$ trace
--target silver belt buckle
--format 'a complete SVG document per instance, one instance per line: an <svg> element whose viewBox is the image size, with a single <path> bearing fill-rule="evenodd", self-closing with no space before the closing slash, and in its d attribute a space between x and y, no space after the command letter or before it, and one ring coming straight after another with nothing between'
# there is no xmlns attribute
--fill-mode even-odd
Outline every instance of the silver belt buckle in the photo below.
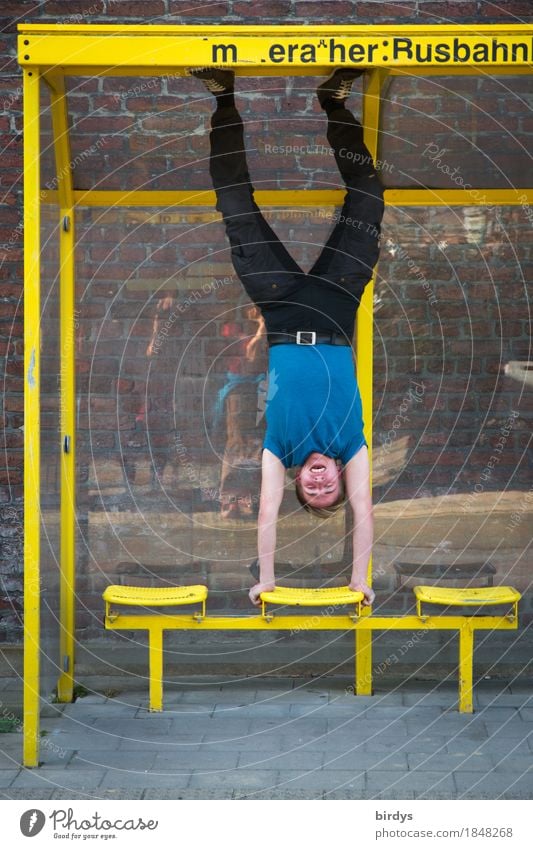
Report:
<svg viewBox="0 0 533 849"><path fill-rule="evenodd" d="M296 344L301 345L316 345L316 331L297 331L296 336Z"/></svg>

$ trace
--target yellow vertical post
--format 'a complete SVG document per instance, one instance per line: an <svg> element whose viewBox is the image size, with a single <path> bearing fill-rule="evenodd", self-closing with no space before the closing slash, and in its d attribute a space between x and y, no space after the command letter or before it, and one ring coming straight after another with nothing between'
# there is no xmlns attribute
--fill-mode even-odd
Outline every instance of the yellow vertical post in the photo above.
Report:
<svg viewBox="0 0 533 849"><path fill-rule="evenodd" d="M373 379L373 304L374 280L372 279L366 286L357 314L357 328L356 353L358 380L361 394L365 427L365 435L368 445L370 464L370 476L372 472L372 443ZM362 122L364 127L364 139L366 145L374 160L377 156L381 86L387 72L377 68L369 72L365 79ZM355 694L368 695L372 693L372 632L368 629L355 629ZM372 584L372 560L370 557L368 567L368 584ZM362 616L370 614L370 610L365 608Z"/></svg>
<svg viewBox="0 0 533 849"><path fill-rule="evenodd" d="M71 702L73 697L75 650L75 468L75 272L74 260L75 240L74 208L67 103L63 77L59 75L46 77L51 89L51 107L59 202L60 294L60 463L61 470L60 499L60 650L59 667L61 671L57 684L59 702Z"/></svg>
<svg viewBox="0 0 533 849"><path fill-rule="evenodd" d="M474 632L470 622L467 618L460 628L459 633L459 711L462 713L473 713L473 662Z"/></svg>
<svg viewBox="0 0 533 849"><path fill-rule="evenodd" d="M162 684L163 672L163 629L155 624L149 628L149 707L150 711L162 711L163 707L163 688Z"/></svg>
<svg viewBox="0 0 533 849"><path fill-rule="evenodd" d="M39 750L40 601L40 195L40 123L39 78L37 70L24 70L24 243L24 381L25 396L24 405L25 438L24 445L24 609L23 764L27 767L38 766Z"/></svg>

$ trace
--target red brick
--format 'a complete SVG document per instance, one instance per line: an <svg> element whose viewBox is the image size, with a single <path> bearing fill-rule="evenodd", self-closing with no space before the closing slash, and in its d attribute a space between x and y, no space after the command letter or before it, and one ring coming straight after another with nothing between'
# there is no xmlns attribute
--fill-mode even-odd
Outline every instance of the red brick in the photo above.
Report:
<svg viewBox="0 0 533 849"><path fill-rule="evenodd" d="M328 23L335 24L338 18L342 18L344 22L354 23L357 21L349 19L354 16L354 4L348 0L334 0L334 2L316 2L316 0L295 0L294 6L295 10L295 16L299 18L308 18L310 23L315 23L317 19L325 19Z"/></svg>
<svg viewBox="0 0 533 849"><path fill-rule="evenodd" d="M445 23L452 19L477 17L477 4L468 0L449 0L449 2L425 2L425 0L419 0L419 8L420 22L425 23L433 23L441 22Z"/></svg>
<svg viewBox="0 0 533 849"><path fill-rule="evenodd" d="M480 13L488 18L493 19L505 17L508 18L510 23L521 23L520 16L524 16L525 22L530 22L532 19L532 9L530 0L505 0L505 2L494 3L489 0L484 0L480 5Z"/></svg>
<svg viewBox="0 0 533 849"><path fill-rule="evenodd" d="M410 0L410 2L401 3L377 2L356 2L356 14L352 23L358 23L358 19L365 17L372 19L372 23L376 19L396 19L400 17L414 17L416 10L416 4L415 0Z"/></svg>
<svg viewBox="0 0 533 849"><path fill-rule="evenodd" d="M233 5L233 15L237 15L242 19L251 18L284 18L289 16L291 11L291 5L290 0L268 0L268 2L262 3L255 0L245 0L245 2L238 2L238 0L234 0ZM280 19L274 23L284 23Z"/></svg>
<svg viewBox="0 0 533 849"><path fill-rule="evenodd" d="M113 133L127 131L133 126L132 118L125 116L103 116L101 117L85 117L78 121L73 127L72 131L74 135L91 134L95 134L94 145L97 139L103 139L106 133ZM100 155L105 148L105 143L96 151Z"/></svg>
<svg viewBox="0 0 533 849"><path fill-rule="evenodd" d="M172 16L183 17L192 17L200 19L209 18L215 18L217 23L226 23L220 19L229 14L229 4L226 2L211 2L198 5L184 0L168 0L168 19ZM169 23L175 23L171 20L168 20Z"/></svg>
<svg viewBox="0 0 533 849"><path fill-rule="evenodd" d="M47 16L65 16L67 20L59 21L63 23L71 22L77 24L91 23L94 16L103 14L104 10L104 4L103 0L46 0L43 10Z"/></svg>
<svg viewBox="0 0 533 849"><path fill-rule="evenodd" d="M163 0L108 0L107 17L112 18L117 17L139 17L143 19L143 23L148 24L151 18L165 15L165 5Z"/></svg>

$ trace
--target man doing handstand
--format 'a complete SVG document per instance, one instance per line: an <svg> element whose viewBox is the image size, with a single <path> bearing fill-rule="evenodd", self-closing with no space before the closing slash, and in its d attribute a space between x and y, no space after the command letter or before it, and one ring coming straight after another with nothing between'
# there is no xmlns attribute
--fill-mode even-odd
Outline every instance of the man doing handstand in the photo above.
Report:
<svg viewBox="0 0 533 849"><path fill-rule="evenodd" d="M367 570L372 544L373 528L368 451L363 432L362 409L353 360L352 343L356 309L378 258L380 227L383 211L383 193L371 156L364 143L362 126L344 106L354 79L364 72L350 68L338 70L317 88L318 99L328 118L327 137L346 188L343 208L322 252L308 273L303 272L265 220L255 201L246 159L242 121L234 103L234 72L217 68L190 69L215 97L217 105L211 121L210 173L229 241L234 268L249 297L260 308L265 321L269 351L269 375L276 375L276 391L270 393L266 414L267 425L262 454L262 476L258 522L259 581L249 590L252 603L259 606L261 592L275 589L274 564L277 520L284 489L286 468L297 467L296 492L302 505L320 515L329 515L347 499L353 512L353 560L350 589L364 593L365 604L370 605L375 595L367 583Z"/></svg>

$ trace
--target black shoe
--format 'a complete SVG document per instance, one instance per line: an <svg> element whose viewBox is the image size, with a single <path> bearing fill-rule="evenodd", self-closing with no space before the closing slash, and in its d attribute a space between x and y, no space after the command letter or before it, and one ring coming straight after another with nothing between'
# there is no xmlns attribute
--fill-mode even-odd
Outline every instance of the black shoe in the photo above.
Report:
<svg viewBox="0 0 533 849"><path fill-rule="evenodd" d="M335 70L327 79L318 86L316 94L322 108L326 100L338 101L339 103L345 100L350 94L353 81L364 73L365 69L341 68Z"/></svg>
<svg viewBox="0 0 533 849"><path fill-rule="evenodd" d="M208 90L216 96L234 91L234 71L215 67L204 67L202 68L191 68L187 70L191 75L202 81Z"/></svg>

